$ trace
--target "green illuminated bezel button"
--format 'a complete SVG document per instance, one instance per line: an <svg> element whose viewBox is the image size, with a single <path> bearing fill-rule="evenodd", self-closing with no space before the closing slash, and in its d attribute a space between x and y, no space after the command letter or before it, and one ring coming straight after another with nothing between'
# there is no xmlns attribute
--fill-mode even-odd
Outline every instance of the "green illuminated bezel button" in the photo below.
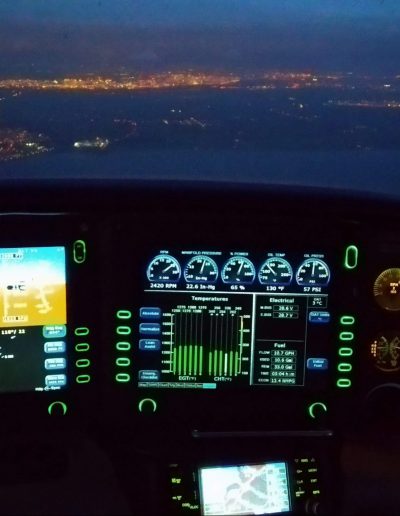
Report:
<svg viewBox="0 0 400 516"><path fill-rule="evenodd" d="M85 327L79 327L74 330L74 334L77 336L85 336L89 335L90 331L89 328Z"/></svg>
<svg viewBox="0 0 400 516"><path fill-rule="evenodd" d="M346 248L345 253L344 264L344 268L348 270L352 270L356 268L358 265L358 258L359 252L357 246L353 245L350 245Z"/></svg>
<svg viewBox="0 0 400 516"><path fill-rule="evenodd" d="M73 244L73 256L75 263L80 264L84 263L86 259L87 252L86 247L86 243L82 240L76 240Z"/></svg>
<svg viewBox="0 0 400 516"><path fill-rule="evenodd" d="M355 317L351 315L342 315L340 319L340 324L346 326L351 326L355 324Z"/></svg>
<svg viewBox="0 0 400 516"><path fill-rule="evenodd" d="M132 312L129 310L118 310L116 316L118 319L123 320L127 320L131 319L132 315Z"/></svg>
<svg viewBox="0 0 400 516"><path fill-rule="evenodd" d="M90 383L91 379L91 376L87 374L81 374L83 375L78 375L76 378L76 383L81 384L85 384Z"/></svg>
<svg viewBox="0 0 400 516"><path fill-rule="evenodd" d="M117 383L127 383L131 381L131 377L130 374L126 373L118 373L115 375L115 379Z"/></svg>

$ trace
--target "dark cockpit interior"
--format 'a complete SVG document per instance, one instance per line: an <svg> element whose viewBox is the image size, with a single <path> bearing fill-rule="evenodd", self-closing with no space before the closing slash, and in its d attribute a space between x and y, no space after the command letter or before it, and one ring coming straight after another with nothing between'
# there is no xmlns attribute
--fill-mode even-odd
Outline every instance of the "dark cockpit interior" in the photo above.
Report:
<svg viewBox="0 0 400 516"><path fill-rule="evenodd" d="M123 182L51 184L7 185L2 194L0 267L1 285L1 384L2 438L1 493L3 514L143 514L149 515L286 514L396 514L398 466L400 339L397 321L400 308L399 236L395 201L315 189L255 188L231 186Z"/></svg>

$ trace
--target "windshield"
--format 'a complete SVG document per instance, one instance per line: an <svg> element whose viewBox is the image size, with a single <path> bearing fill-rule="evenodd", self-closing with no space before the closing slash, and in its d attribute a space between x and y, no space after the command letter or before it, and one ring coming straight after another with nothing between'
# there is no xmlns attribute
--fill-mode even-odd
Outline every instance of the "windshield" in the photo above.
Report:
<svg viewBox="0 0 400 516"><path fill-rule="evenodd" d="M185 177L203 172L211 179L221 177L228 168L233 179L266 178L284 181L290 167L296 167L327 183L335 182L340 171L336 161L343 155L356 162L348 166L352 174L361 176L374 160L393 175L397 169L400 140L400 3L396 0L34 0L13 0L0 2L0 166L4 175L77 176L131 174L133 170L154 177Z"/></svg>

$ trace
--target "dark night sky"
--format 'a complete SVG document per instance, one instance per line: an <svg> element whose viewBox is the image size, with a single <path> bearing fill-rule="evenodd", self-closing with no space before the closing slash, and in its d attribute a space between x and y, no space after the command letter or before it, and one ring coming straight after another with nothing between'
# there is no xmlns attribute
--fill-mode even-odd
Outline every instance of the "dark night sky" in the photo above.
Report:
<svg viewBox="0 0 400 516"><path fill-rule="evenodd" d="M0 2L0 76L56 75L61 73L100 72L155 70L193 68L214 70L263 69L366 70L371 72L400 73L400 0L13 0Z"/></svg>
<svg viewBox="0 0 400 516"><path fill-rule="evenodd" d="M295 17L307 18L325 16L335 16L337 20L344 17L358 18L367 16L392 18L400 15L400 8L398 0L15 0L0 2L0 16L6 18L16 18L28 20L43 20L47 22L100 23L138 25L176 25L189 24L197 26L223 23L228 25L247 24L276 17L285 17L289 23Z"/></svg>

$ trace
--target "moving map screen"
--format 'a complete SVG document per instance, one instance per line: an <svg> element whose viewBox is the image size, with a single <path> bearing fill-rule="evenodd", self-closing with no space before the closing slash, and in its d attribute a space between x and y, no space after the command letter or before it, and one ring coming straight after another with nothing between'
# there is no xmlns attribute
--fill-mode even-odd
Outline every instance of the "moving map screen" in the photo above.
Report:
<svg viewBox="0 0 400 516"><path fill-rule="evenodd" d="M66 263L65 246L44 247L0 248L0 392L21 392L59 390L67 385L67 346L66 342L67 326L66 287Z"/></svg>
<svg viewBox="0 0 400 516"><path fill-rule="evenodd" d="M286 462L275 462L260 464L201 468L199 472L200 486L200 493L202 512L203 516L234 515L261 515L290 512L290 503L287 470Z"/></svg>

